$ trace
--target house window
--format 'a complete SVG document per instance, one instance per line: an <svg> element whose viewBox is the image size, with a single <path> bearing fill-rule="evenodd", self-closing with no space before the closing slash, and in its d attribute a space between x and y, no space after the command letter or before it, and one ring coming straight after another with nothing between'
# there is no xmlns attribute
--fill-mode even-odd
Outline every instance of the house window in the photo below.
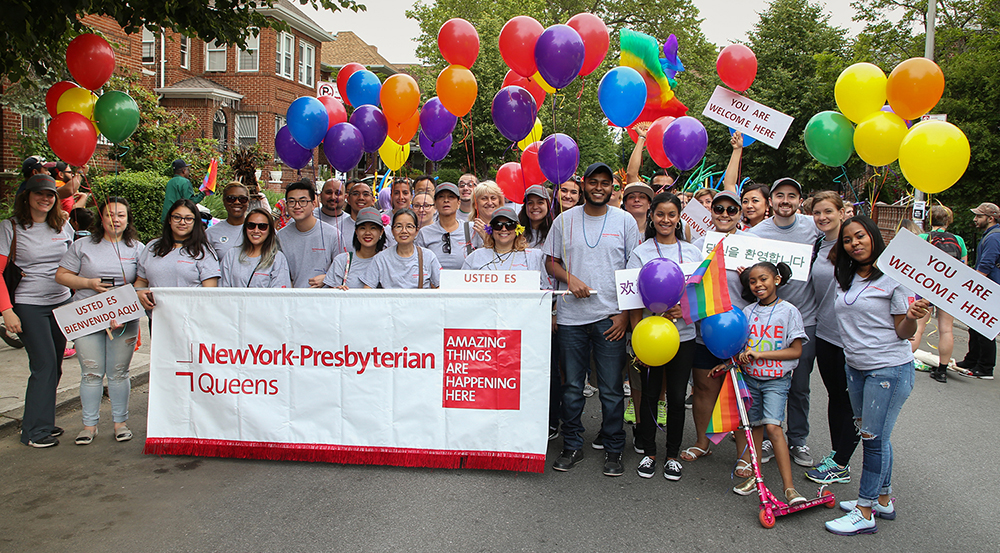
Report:
<svg viewBox="0 0 1000 553"><path fill-rule="evenodd" d="M236 146L242 149L257 143L258 135L258 117L255 115L238 115L236 118Z"/></svg>
<svg viewBox="0 0 1000 553"><path fill-rule="evenodd" d="M213 117L213 139L218 142L218 148L221 150L225 150L227 141L227 118L222 110L218 110Z"/></svg>
<svg viewBox="0 0 1000 553"><path fill-rule="evenodd" d="M21 114L21 127L22 131L28 131L42 133L46 132L45 118L37 115L27 115Z"/></svg>
<svg viewBox="0 0 1000 553"><path fill-rule="evenodd" d="M289 79L293 79L293 60L294 38L290 33L281 32L278 37L276 56L276 74Z"/></svg>
<svg viewBox="0 0 1000 553"><path fill-rule="evenodd" d="M258 71L259 67L259 35L257 36L248 36L246 40L246 49L239 50L238 55L238 71Z"/></svg>
<svg viewBox="0 0 1000 553"><path fill-rule="evenodd" d="M224 72L226 69L226 57L227 49L225 45L217 45L215 41L213 41L206 44L206 71L215 72Z"/></svg>
<svg viewBox="0 0 1000 553"><path fill-rule="evenodd" d="M299 44L299 63L298 67L299 73L298 79L301 84L312 87L314 83L315 53L315 49L313 45L304 42L300 39Z"/></svg>
<svg viewBox="0 0 1000 553"><path fill-rule="evenodd" d="M143 26L142 31L142 64L151 64L155 63L155 46L156 42L154 33Z"/></svg>
<svg viewBox="0 0 1000 553"><path fill-rule="evenodd" d="M179 41L180 47L180 64L182 68L187 69L190 67L190 37L182 36Z"/></svg>

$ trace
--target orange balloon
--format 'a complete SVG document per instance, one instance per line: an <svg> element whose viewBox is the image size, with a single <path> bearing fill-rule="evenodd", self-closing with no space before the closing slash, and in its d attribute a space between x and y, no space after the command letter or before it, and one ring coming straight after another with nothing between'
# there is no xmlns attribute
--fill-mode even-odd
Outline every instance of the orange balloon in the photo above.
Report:
<svg viewBox="0 0 1000 553"><path fill-rule="evenodd" d="M411 76L404 74L396 74L389 77L382 85L380 93L380 99L383 112L388 120L399 121L407 121L419 107L420 93L417 83Z"/></svg>
<svg viewBox="0 0 1000 553"><path fill-rule="evenodd" d="M938 103L942 96L945 84L943 72L936 63L926 58L919 57L908 59L895 67L888 78L886 89L886 94L889 104L897 115L906 120L914 120L927 113Z"/></svg>
<svg viewBox="0 0 1000 553"><path fill-rule="evenodd" d="M419 127L420 120L419 117L419 110L417 110L409 119L401 123L392 120L388 120L388 137L396 143L401 145L409 142L415 135Z"/></svg>
<svg viewBox="0 0 1000 553"><path fill-rule="evenodd" d="M436 85L436 89L439 100L448 111L457 117L461 117L469 113L476 99L478 88L477 81L470 70L460 65L449 65L439 75Z"/></svg>

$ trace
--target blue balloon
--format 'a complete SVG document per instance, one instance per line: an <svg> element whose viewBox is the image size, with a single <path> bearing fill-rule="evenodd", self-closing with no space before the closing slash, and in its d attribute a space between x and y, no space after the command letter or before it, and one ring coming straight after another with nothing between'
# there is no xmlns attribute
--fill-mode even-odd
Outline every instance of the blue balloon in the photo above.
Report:
<svg viewBox="0 0 1000 553"><path fill-rule="evenodd" d="M701 325L702 338L706 346L712 354L721 359L727 359L736 355L744 350L749 333L748 321L742 310L734 307L729 311L715 315L702 320Z"/></svg>
<svg viewBox="0 0 1000 553"><path fill-rule="evenodd" d="M366 70L358 70L348 80L346 87L346 91L350 104L355 107L359 107L363 105L368 104L376 106L380 106L380 97L381 83L378 78L373 72Z"/></svg>
<svg viewBox="0 0 1000 553"><path fill-rule="evenodd" d="M292 138L305 149L310 150L321 144L329 126L329 117L326 108L316 97L299 97L289 105L286 114L286 123Z"/></svg>
<svg viewBox="0 0 1000 553"><path fill-rule="evenodd" d="M601 80L598 89L598 97L601 108L612 124L619 127L627 127L636 121L645 106L647 91L647 86L642 76L632 67L619 66L607 72Z"/></svg>
<svg viewBox="0 0 1000 553"><path fill-rule="evenodd" d="M746 134L743 134L743 147L747 147L757 141L753 138ZM729 128L730 135L735 134L735 129Z"/></svg>

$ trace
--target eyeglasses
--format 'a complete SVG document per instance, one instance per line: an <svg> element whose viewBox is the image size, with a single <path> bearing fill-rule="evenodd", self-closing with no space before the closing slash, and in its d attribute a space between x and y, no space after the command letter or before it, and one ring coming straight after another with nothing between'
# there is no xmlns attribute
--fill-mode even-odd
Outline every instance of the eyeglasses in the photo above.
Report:
<svg viewBox="0 0 1000 553"><path fill-rule="evenodd" d="M416 229L417 227L413 224L404 224L400 223L392 226L392 229L397 230L407 230L411 231Z"/></svg>
<svg viewBox="0 0 1000 553"><path fill-rule="evenodd" d="M444 233L442 240L442 252L445 254L451 254L452 250L452 246L449 233Z"/></svg>
<svg viewBox="0 0 1000 553"><path fill-rule="evenodd" d="M313 200L306 198L294 199L290 198L286 198L286 203L289 207L300 206L306 206L312 203Z"/></svg>
<svg viewBox="0 0 1000 553"><path fill-rule="evenodd" d="M172 222L190 224L196 219L192 216L182 216L174 214L175 215L171 215Z"/></svg>
<svg viewBox="0 0 1000 553"><path fill-rule="evenodd" d="M249 196L244 196L226 195L224 198L225 202L232 203L247 204L249 200Z"/></svg>
<svg viewBox="0 0 1000 553"><path fill-rule="evenodd" d="M434 204L413 204L412 206L414 210L423 210L430 209L434 207Z"/></svg>
<svg viewBox="0 0 1000 553"><path fill-rule="evenodd" d="M713 205L712 208L714 213L720 215L726 213L731 216L735 215L740 212L740 207L735 206L731 206L725 207L721 205Z"/></svg>
<svg viewBox="0 0 1000 553"><path fill-rule="evenodd" d="M255 229L262 230L266 230L270 228L270 224L266 222L259 223L247 222L246 225L247 230L251 230Z"/></svg>
<svg viewBox="0 0 1000 553"><path fill-rule="evenodd" d="M458 184L459 189L460 188L473 188L477 185L473 182L469 182L469 181L464 182L460 181Z"/></svg>
<svg viewBox="0 0 1000 553"><path fill-rule="evenodd" d="M349 193L349 196L354 197L359 197L369 198L374 196L369 192L365 191L364 192L360 191L359 191L353 191Z"/></svg>
<svg viewBox="0 0 1000 553"><path fill-rule="evenodd" d="M510 221L500 221L491 223L491 228L496 231L503 230L515 230L518 223Z"/></svg>

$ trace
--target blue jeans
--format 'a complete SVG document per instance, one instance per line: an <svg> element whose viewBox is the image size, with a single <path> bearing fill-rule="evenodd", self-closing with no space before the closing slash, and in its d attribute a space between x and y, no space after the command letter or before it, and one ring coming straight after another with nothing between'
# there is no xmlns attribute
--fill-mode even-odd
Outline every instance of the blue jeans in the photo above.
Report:
<svg viewBox="0 0 1000 553"><path fill-rule="evenodd" d="M600 433L604 438L605 450L610 453L620 453L624 449L626 434L623 427L624 405L623 377L622 373L625 357L625 340L609 341L602 334L613 325L609 318L597 322L578 326L558 325L558 330L562 363L566 376L563 399L563 415L562 432L564 439L564 450L580 450L583 445L582 435L584 428L581 419L585 404L583 390L587 374L590 368L591 352L595 361L599 396L602 406L602 425Z"/></svg>
<svg viewBox="0 0 1000 553"><path fill-rule="evenodd" d="M794 375L790 373L778 378L766 380L759 379L749 376L743 376L751 397L751 405L747 412L750 426L755 427L770 425L780 426L784 419L786 403Z"/></svg>
<svg viewBox="0 0 1000 553"><path fill-rule="evenodd" d="M891 494L891 478L893 459L890 437L902 406L912 391L914 384L914 363L910 362L902 365L862 371L847 366L847 383L854 416L861 433L863 449L863 467L859 488L858 506L872 507L879 496Z"/></svg>
<svg viewBox="0 0 1000 553"><path fill-rule="evenodd" d="M113 421L121 424L128 419L128 403L130 391L130 382L129 367L134 351L140 321L136 320L125 324L123 328L112 331L114 339L109 339L108 333L104 331L96 332L79 338L74 342L81 368L81 383L80 394L84 427L98 425L100 404L103 393L103 380L107 376L109 397L111 401Z"/></svg>

